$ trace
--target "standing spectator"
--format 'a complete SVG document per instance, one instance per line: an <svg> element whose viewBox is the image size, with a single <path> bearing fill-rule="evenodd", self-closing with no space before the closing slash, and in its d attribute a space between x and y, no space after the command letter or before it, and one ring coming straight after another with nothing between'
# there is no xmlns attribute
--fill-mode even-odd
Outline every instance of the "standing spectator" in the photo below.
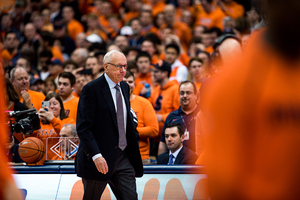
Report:
<svg viewBox="0 0 300 200"><path fill-rule="evenodd" d="M67 5L63 7L62 12L63 19L67 26L67 30L70 37L75 41L76 39L76 37L79 33L84 32L84 28L82 24L74 18L75 14L72 6L69 6Z"/></svg>
<svg viewBox="0 0 300 200"><path fill-rule="evenodd" d="M177 122L182 124L183 125L185 137L184 138L184 145L193 151L196 152L195 137L196 137L195 130L197 112L198 114L199 110L197 107L197 91L196 87L194 83L189 81L185 81L180 84L179 89L179 95L180 107L176 110L170 113L165 121L164 127L162 131L162 134L159 145L158 154L160 154L166 151L167 151L165 132L165 129L166 125L172 122Z"/></svg>

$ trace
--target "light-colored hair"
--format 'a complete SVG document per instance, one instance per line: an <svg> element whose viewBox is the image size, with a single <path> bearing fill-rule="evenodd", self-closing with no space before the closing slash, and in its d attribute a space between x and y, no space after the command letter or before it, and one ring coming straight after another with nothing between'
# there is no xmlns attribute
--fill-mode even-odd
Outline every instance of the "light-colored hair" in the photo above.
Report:
<svg viewBox="0 0 300 200"><path fill-rule="evenodd" d="M27 73L28 75L27 69L25 67L19 66L18 67L14 67L10 72L10 76L11 80L14 80L15 71L19 68L20 68L24 69Z"/></svg>
<svg viewBox="0 0 300 200"><path fill-rule="evenodd" d="M107 52L104 57L103 59L103 63L106 63L111 61L112 59L112 55L115 53L120 53L124 55L125 56L121 51L117 50L112 50L108 52Z"/></svg>
<svg viewBox="0 0 300 200"><path fill-rule="evenodd" d="M63 127L70 127L71 129L71 133L72 137L77 137L77 133L76 126L73 124L64 124Z"/></svg>

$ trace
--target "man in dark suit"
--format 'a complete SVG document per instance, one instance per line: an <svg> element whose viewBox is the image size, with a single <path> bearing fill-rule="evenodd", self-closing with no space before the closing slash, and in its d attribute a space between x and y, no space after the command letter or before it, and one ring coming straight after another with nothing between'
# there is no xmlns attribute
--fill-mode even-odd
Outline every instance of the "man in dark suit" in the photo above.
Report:
<svg viewBox="0 0 300 200"><path fill-rule="evenodd" d="M179 123L175 122L167 124L165 130L165 138L167 146L169 150L169 151L165 152L161 154L157 157L157 163L160 164L166 164L170 165L179 164L195 164L196 161L198 157L193 151L184 146L183 147L184 135L184 130L183 126Z"/></svg>
<svg viewBox="0 0 300 200"><path fill-rule="evenodd" d="M105 73L97 79L85 85L81 93L77 113L77 130L80 142L76 160L76 172L79 177L82 177L84 188L84 194L83 199L95 199L99 200L108 182L117 199L137 199L136 186L136 182L135 177L141 177L143 174L143 168L140 154L132 118L130 112L129 87L126 83L122 81L126 72L127 64L126 58L124 54L117 50L113 50L104 55L104 67Z"/></svg>

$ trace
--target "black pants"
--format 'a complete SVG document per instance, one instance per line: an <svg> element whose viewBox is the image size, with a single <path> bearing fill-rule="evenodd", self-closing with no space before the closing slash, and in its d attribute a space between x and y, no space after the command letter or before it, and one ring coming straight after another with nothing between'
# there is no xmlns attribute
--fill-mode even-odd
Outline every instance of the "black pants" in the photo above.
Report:
<svg viewBox="0 0 300 200"><path fill-rule="evenodd" d="M109 184L115 196L119 200L133 200L137 199L135 173L134 169L128 159L125 152L119 149L117 155L116 163L112 177L109 181L102 181L82 179L84 188L84 193L83 200L100 200L102 194L105 188L107 183Z"/></svg>

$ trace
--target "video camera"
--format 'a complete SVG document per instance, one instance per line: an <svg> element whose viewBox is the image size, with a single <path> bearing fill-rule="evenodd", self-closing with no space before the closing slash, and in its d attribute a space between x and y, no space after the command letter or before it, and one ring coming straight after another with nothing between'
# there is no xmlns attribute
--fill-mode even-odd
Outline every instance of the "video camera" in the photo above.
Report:
<svg viewBox="0 0 300 200"><path fill-rule="evenodd" d="M18 111L14 111L8 112L8 113L10 120L11 128L13 132L26 134L27 133L32 134L33 131L36 130L40 129L40 121L38 115L38 113L36 113L36 109L28 109L30 110ZM13 124L11 118L15 118L16 122L14 123Z"/></svg>

